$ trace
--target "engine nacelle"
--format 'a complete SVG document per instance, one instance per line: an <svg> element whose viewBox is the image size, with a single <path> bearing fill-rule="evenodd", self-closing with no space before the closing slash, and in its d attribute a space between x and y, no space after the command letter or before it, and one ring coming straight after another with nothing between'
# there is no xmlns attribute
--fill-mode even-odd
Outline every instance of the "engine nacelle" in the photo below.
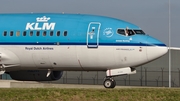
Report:
<svg viewBox="0 0 180 101"><path fill-rule="evenodd" d="M50 75L47 77L48 70L25 70L21 71L15 71L9 72L9 76L10 75L12 79L22 81L51 81L58 80L62 77L63 73L63 71L52 71Z"/></svg>

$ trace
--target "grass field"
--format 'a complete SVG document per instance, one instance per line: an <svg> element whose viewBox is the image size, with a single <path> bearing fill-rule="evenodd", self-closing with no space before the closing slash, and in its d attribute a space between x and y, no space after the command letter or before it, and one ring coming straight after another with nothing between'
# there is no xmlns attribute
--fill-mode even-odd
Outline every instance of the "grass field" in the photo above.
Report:
<svg viewBox="0 0 180 101"><path fill-rule="evenodd" d="M180 101L180 89L176 89L172 88L173 89L163 88L136 88L108 89L70 89L50 88L9 88L5 89L1 88L0 91L0 101Z"/></svg>

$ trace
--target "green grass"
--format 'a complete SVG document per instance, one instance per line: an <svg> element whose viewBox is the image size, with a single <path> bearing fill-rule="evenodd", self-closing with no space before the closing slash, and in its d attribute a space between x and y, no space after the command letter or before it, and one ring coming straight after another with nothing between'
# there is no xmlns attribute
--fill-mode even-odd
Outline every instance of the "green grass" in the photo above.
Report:
<svg viewBox="0 0 180 101"><path fill-rule="evenodd" d="M0 101L179 101L180 99L180 89L156 88L139 88L111 89L70 89L50 88L15 88L5 89L1 88L0 91Z"/></svg>

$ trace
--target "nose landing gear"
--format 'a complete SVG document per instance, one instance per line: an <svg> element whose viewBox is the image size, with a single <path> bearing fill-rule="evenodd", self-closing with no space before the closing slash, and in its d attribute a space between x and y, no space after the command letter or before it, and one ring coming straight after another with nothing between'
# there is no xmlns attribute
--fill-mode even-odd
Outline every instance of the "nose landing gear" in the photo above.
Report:
<svg viewBox="0 0 180 101"><path fill-rule="evenodd" d="M103 84L105 88L114 88L116 85L116 81L111 77L106 77Z"/></svg>
<svg viewBox="0 0 180 101"><path fill-rule="evenodd" d="M116 76L126 75L135 74L136 73L136 69L134 68L128 67L124 67L124 68L110 69L106 71L106 76L104 80L103 84L105 88L114 88L116 85L116 81L112 78Z"/></svg>

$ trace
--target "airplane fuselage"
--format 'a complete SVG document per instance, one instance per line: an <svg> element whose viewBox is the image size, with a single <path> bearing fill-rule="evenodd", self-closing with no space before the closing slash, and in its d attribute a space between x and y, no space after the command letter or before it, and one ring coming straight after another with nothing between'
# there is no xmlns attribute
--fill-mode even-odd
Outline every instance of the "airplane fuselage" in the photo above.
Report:
<svg viewBox="0 0 180 101"><path fill-rule="evenodd" d="M147 35L137 26L128 22L117 19L107 17L99 16L88 15L78 14L35 14L0 14L0 32L2 33L0 36L0 64L6 68L6 72L9 72L19 70L51 70L62 71L75 70L94 71L99 70L103 71L120 68L128 67L132 67L134 68L140 65L144 64L157 58L161 56L167 52L167 48L165 44ZM128 35L126 35L126 30L128 31Z"/></svg>

